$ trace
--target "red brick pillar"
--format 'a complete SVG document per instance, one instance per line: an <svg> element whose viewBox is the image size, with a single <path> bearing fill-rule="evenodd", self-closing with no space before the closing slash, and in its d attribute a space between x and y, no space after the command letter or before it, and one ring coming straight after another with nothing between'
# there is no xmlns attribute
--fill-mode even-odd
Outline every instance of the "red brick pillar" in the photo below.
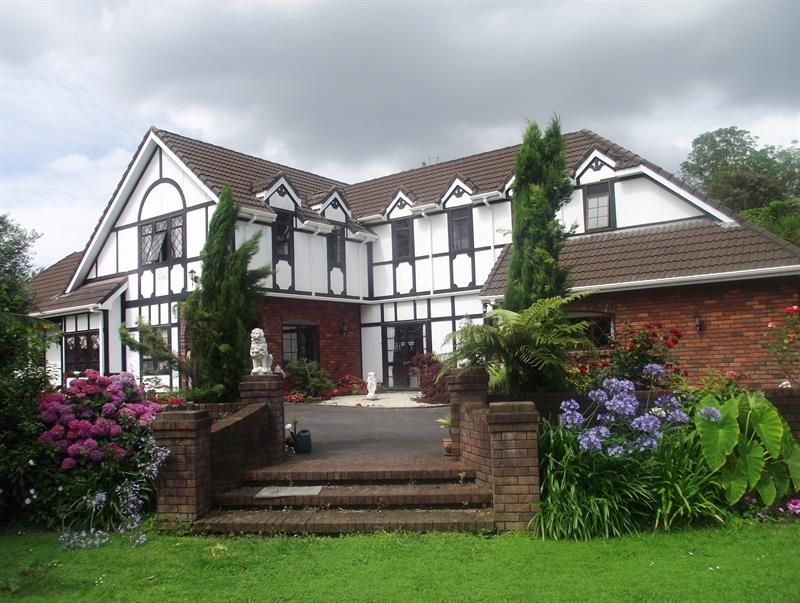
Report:
<svg viewBox="0 0 800 603"><path fill-rule="evenodd" d="M161 412L153 424L154 437L158 445L169 449L170 453L160 470L156 486L157 498L157 519L160 524L173 525L180 522L191 522L205 514L211 507L210 437L211 419L206 410L174 410Z"/></svg>
<svg viewBox="0 0 800 603"><path fill-rule="evenodd" d="M245 375L240 384L240 397L242 402L246 404L254 404L265 403L268 408L268 420L267 439L264 443L270 464L278 464L286 461L284 402L284 383L281 375L271 374L265 375Z"/></svg>
<svg viewBox="0 0 800 603"><path fill-rule="evenodd" d="M469 403L470 407L478 406L483 407L488 405L488 374L483 370L475 370L467 372L459 370L453 370L447 377L447 382L450 405L450 414L452 419L451 428L453 447L453 457L461 457L462 443L462 420L464 412L464 405Z"/></svg>
<svg viewBox="0 0 800 603"><path fill-rule="evenodd" d="M539 502L539 474L538 439L539 415L533 402L505 402L490 404L487 421L491 439L491 454L493 481L493 503L496 529L502 531L526 528Z"/></svg>

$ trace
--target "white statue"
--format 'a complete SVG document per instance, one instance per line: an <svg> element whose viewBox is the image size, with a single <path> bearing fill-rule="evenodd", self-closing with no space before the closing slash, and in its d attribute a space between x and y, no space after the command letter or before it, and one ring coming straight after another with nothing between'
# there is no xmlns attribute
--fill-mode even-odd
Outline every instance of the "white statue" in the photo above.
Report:
<svg viewBox="0 0 800 603"><path fill-rule="evenodd" d="M251 332L250 337L251 341L250 354L253 366L251 374L257 375L270 374L272 365L273 356L269 353L263 330L259 328L254 328Z"/></svg>
<svg viewBox="0 0 800 603"><path fill-rule="evenodd" d="M367 380L367 388L368 392L367 399L372 400L376 400L377 398L376 392L377 388L377 381L375 372L369 372Z"/></svg>

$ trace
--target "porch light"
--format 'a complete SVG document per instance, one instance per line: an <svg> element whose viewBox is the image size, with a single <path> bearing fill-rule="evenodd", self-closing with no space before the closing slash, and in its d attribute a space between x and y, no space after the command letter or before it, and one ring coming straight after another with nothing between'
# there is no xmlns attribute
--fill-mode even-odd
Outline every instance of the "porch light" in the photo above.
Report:
<svg viewBox="0 0 800 603"><path fill-rule="evenodd" d="M195 284L197 284L199 279L195 270L191 269L188 274L191 282Z"/></svg>
<svg viewBox="0 0 800 603"><path fill-rule="evenodd" d="M697 332L700 332L704 330L704 322L700 315L696 313L694 316L694 322L695 328Z"/></svg>
<svg viewBox="0 0 800 603"><path fill-rule="evenodd" d="M346 322L342 321L339 325L339 332L340 336L345 337L348 333L348 326Z"/></svg>

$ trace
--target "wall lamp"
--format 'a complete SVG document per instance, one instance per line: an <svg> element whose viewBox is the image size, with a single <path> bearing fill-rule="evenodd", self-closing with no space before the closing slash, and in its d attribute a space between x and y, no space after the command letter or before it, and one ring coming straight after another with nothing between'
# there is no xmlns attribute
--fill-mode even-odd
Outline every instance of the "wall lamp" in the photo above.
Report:
<svg viewBox="0 0 800 603"><path fill-rule="evenodd" d="M188 274L191 281L195 284L197 284L199 280L199 278L197 275L196 271L193 269L191 269Z"/></svg>
<svg viewBox="0 0 800 603"><path fill-rule="evenodd" d="M344 337L348 334L348 330L349 330L347 323L343 320L339 325L339 334Z"/></svg>
<svg viewBox="0 0 800 603"><path fill-rule="evenodd" d="M697 312L694 316L694 323L696 331L699 332L703 331L705 327L704 321L703 320Z"/></svg>

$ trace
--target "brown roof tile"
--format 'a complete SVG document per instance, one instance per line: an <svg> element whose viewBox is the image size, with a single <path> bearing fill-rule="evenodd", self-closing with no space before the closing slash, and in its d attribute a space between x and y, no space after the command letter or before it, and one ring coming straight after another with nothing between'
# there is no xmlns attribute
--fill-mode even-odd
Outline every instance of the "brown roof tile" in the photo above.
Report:
<svg viewBox="0 0 800 603"><path fill-rule="evenodd" d="M82 257L82 252L74 252L39 274L30 282L34 293L34 306L36 312L48 313L62 309L72 308L105 302L126 280L126 276L89 282L67 294L63 294Z"/></svg>
<svg viewBox="0 0 800 603"><path fill-rule="evenodd" d="M572 285L576 287L589 287L617 283L629 283L634 290L637 282L656 279L706 275L744 270L800 265L800 249L745 221L738 226L725 228L711 219L700 218L679 222L569 237L561 253L561 263L569 268ZM500 255L481 292L484 297L504 295L511 253L508 245Z"/></svg>
<svg viewBox="0 0 800 603"><path fill-rule="evenodd" d="M255 199L256 184L271 182L282 173L302 197L307 200L315 193L343 184L338 181L217 146L153 127L153 132L216 194L220 193L224 184L230 184L235 198L241 205L258 207L264 209L264 205Z"/></svg>

